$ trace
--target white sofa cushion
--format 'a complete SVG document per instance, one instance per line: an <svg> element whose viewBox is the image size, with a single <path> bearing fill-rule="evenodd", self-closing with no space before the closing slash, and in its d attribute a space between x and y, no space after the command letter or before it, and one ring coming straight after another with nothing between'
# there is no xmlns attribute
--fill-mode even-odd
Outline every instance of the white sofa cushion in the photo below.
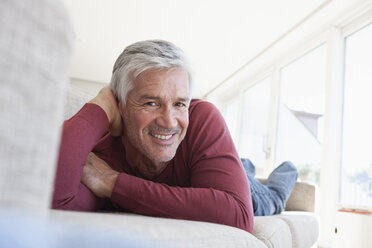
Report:
<svg viewBox="0 0 372 248"><path fill-rule="evenodd" d="M107 232L114 232L118 235L122 234L133 237L140 240L145 240L154 244L165 243L170 247L179 248L227 248L225 247L234 248L248 247L251 248L264 248L267 246L251 234L240 229L224 225L202 222L151 217L126 213L95 213L52 210L49 217L54 220L62 221L77 225L98 226L107 230Z"/></svg>
<svg viewBox="0 0 372 248"><path fill-rule="evenodd" d="M59 1L41 0L2 0L0 6L0 112L0 206L24 208L45 211L50 206L60 134L60 125L62 118L63 98L68 79L70 58L72 53L73 35L72 28L66 12Z"/></svg>
<svg viewBox="0 0 372 248"><path fill-rule="evenodd" d="M253 232L254 236L260 240L269 248L292 248L291 230L290 229L286 222L280 219L273 216L258 216L254 218L254 227Z"/></svg>
<svg viewBox="0 0 372 248"><path fill-rule="evenodd" d="M267 247L300 248L309 248L316 242L318 235L318 221L313 213L300 211L286 211L279 215L260 217L255 217L254 232L253 234L264 243Z"/></svg>
<svg viewBox="0 0 372 248"><path fill-rule="evenodd" d="M80 110L83 106L86 103L95 97L95 95L90 94L86 91L85 91L78 87L73 85L70 83L67 88L67 92L65 100L63 116L63 119L66 120L70 118Z"/></svg>
<svg viewBox="0 0 372 248"><path fill-rule="evenodd" d="M308 248L312 246L317 240L319 234L318 223L317 219L314 214L309 212L295 211L288 211L281 214L273 216L273 218L281 219L286 222L289 227L291 233L292 239L292 248Z"/></svg>

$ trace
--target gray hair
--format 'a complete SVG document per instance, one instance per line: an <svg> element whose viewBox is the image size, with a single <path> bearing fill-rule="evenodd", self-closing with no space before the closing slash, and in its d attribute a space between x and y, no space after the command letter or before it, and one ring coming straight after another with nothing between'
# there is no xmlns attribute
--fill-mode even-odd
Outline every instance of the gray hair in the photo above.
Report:
<svg viewBox="0 0 372 248"><path fill-rule="evenodd" d="M110 84L112 90L115 96L122 102L122 106L124 107L126 103L128 93L134 86L133 84L136 77L143 72L150 69L166 69L181 68L187 71L189 78L189 84L190 96L192 89L192 76L191 69L185 56L183 51L170 42L161 40L149 40L137 42L125 48L116 61L113 68L113 72Z"/></svg>

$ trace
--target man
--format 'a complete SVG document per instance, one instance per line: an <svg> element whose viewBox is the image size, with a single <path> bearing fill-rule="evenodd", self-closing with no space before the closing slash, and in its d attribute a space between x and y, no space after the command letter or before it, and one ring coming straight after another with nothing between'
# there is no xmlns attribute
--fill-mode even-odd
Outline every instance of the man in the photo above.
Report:
<svg viewBox="0 0 372 248"><path fill-rule="evenodd" d="M283 163L271 173L264 185L254 179L255 171L253 164L247 159L240 160L224 121L217 109L209 103L199 100L191 100L192 79L189 67L181 50L169 42L156 40L135 43L124 50L115 63L110 88L106 87L73 117L64 123L52 208L92 211L101 209L132 212L146 215L211 222L230 225L251 232L253 228L253 210L255 215L270 215L279 213L284 210L285 204L297 179L297 171L290 162Z"/></svg>
<svg viewBox="0 0 372 248"><path fill-rule="evenodd" d="M154 40L135 43L124 50L115 63L110 88L105 88L73 117L64 123L52 208L92 211L101 209L118 211L128 211L145 215L220 223L240 228L249 232L253 231L253 212L251 195L247 178L240 160L222 117L215 107L209 103L199 100L191 100L192 80L190 71L182 51L169 42Z"/></svg>

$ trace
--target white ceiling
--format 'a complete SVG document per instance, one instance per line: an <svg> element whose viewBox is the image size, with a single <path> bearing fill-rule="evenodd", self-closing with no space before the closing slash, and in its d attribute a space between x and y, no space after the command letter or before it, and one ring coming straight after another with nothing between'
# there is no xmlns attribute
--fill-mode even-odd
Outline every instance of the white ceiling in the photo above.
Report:
<svg viewBox="0 0 372 248"><path fill-rule="evenodd" d="M110 81L112 66L117 57L126 46L136 41L148 39L163 39L171 41L183 49L187 54L195 72L196 86L195 97L201 97L224 80L240 67L284 34L320 6L330 1L322 0L189 0L64 0L75 27L76 37L75 54L72 66L71 77L80 79L106 83Z"/></svg>

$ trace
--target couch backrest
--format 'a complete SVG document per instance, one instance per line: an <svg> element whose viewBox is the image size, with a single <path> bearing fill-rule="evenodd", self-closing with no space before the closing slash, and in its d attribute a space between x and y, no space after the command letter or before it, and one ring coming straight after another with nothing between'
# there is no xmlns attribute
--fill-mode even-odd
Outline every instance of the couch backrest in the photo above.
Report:
<svg viewBox="0 0 372 248"><path fill-rule="evenodd" d="M1 0L0 5L0 162L0 207L18 207L30 209L45 210L50 206L57 157L63 109L63 98L68 79L69 69L73 43L73 34L71 25L64 8L58 0Z"/></svg>

